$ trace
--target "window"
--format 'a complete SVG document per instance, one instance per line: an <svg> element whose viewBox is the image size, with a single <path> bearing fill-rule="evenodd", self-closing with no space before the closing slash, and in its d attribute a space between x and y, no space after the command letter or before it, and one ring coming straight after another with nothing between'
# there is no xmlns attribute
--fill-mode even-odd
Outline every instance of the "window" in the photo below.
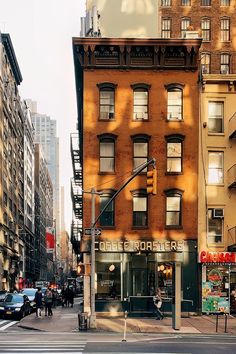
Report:
<svg viewBox="0 0 236 354"><path fill-rule="evenodd" d="M208 132L213 133L223 133L224 129L223 123L224 123L223 117L224 111L224 106L223 102L209 102L208 105Z"/></svg>
<svg viewBox="0 0 236 354"><path fill-rule="evenodd" d="M202 74L209 74L210 72L210 54L208 53L201 53L201 68Z"/></svg>
<svg viewBox="0 0 236 354"><path fill-rule="evenodd" d="M131 85L131 86L133 90L134 99L133 108L133 119L138 120L147 120L148 118L148 96L150 85L144 84L133 84L135 85Z"/></svg>
<svg viewBox="0 0 236 354"><path fill-rule="evenodd" d="M181 37L184 38L185 38L186 34L186 32L188 28L190 25L190 18L186 17L184 18L182 18L181 21Z"/></svg>
<svg viewBox="0 0 236 354"><path fill-rule="evenodd" d="M169 18L163 18L162 21L162 38L170 38L171 36L171 19Z"/></svg>
<svg viewBox="0 0 236 354"><path fill-rule="evenodd" d="M115 118L115 89L117 85L110 83L102 83L97 85L99 89L100 97L100 116L99 114L100 119L105 120L111 120Z"/></svg>
<svg viewBox="0 0 236 354"><path fill-rule="evenodd" d="M202 34L203 41L210 41L211 37L210 32L210 26L211 28L210 19L208 18L203 18L201 22L201 26Z"/></svg>
<svg viewBox="0 0 236 354"><path fill-rule="evenodd" d="M221 6L230 6L230 0L221 0L220 3Z"/></svg>
<svg viewBox="0 0 236 354"><path fill-rule="evenodd" d="M7 206L8 204L8 197L6 193L4 191L3 196L3 200L4 206Z"/></svg>
<svg viewBox="0 0 236 354"><path fill-rule="evenodd" d="M201 0L201 6L211 6L211 0Z"/></svg>
<svg viewBox="0 0 236 354"><path fill-rule="evenodd" d="M171 6L171 0L161 0L161 6L166 7Z"/></svg>
<svg viewBox="0 0 236 354"><path fill-rule="evenodd" d="M211 184L222 184L223 182L223 152L212 151L208 153L208 183Z"/></svg>
<svg viewBox="0 0 236 354"><path fill-rule="evenodd" d="M181 0L181 5L184 6L191 6L191 0Z"/></svg>
<svg viewBox="0 0 236 354"><path fill-rule="evenodd" d="M138 190L140 191L135 191L131 194L133 194L133 226L136 227L146 227L148 223L147 220L147 197L146 190Z"/></svg>
<svg viewBox="0 0 236 354"><path fill-rule="evenodd" d="M109 226L113 227L114 225L114 200L113 200L106 209L103 213L100 218L100 225L103 226ZM102 191L100 197L100 213L107 203L111 198L114 193L114 190L109 190L107 191Z"/></svg>
<svg viewBox="0 0 236 354"><path fill-rule="evenodd" d="M220 73L223 74L229 74L230 72L230 57L228 53L223 53L222 55L221 53L220 60Z"/></svg>
<svg viewBox="0 0 236 354"><path fill-rule="evenodd" d="M165 191L166 197L166 227L171 228L180 227L182 223L181 219L182 199L182 194L183 192L179 190L167 190L169 191Z"/></svg>
<svg viewBox="0 0 236 354"><path fill-rule="evenodd" d="M170 120L182 120L183 118L183 85L179 84L172 84L164 86L167 88L168 97L167 100L168 100L167 107L167 119Z"/></svg>
<svg viewBox="0 0 236 354"><path fill-rule="evenodd" d="M181 173L182 171L182 143L184 139L184 136L180 135L172 135L166 137L167 145L167 173Z"/></svg>
<svg viewBox="0 0 236 354"><path fill-rule="evenodd" d="M112 134L105 134L103 135L98 137L100 140L100 172L114 172L115 168L115 138L117 137Z"/></svg>
<svg viewBox="0 0 236 354"><path fill-rule="evenodd" d="M133 169L137 168L140 165L147 162L148 156L148 142L150 138L148 135L136 135L132 137L133 143ZM148 170L146 169L142 171L144 172Z"/></svg>
<svg viewBox="0 0 236 354"><path fill-rule="evenodd" d="M208 210L208 227L207 240L208 244L218 243L222 243L223 237L223 230L224 218L222 217L217 217L215 214L215 209L211 209L213 208L209 209Z"/></svg>
<svg viewBox="0 0 236 354"><path fill-rule="evenodd" d="M228 18L222 18L220 21L220 38L222 42L227 41L231 40L230 39L230 19Z"/></svg>

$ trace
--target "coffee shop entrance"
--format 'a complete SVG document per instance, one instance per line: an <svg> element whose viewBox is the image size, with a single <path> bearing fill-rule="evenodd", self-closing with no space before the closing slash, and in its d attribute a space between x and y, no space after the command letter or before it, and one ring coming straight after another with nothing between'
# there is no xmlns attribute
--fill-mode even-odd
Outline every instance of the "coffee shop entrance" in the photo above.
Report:
<svg viewBox="0 0 236 354"><path fill-rule="evenodd" d="M111 308L121 311L127 310L131 312L153 312L153 296L158 286L162 292L164 310L171 311L171 305L175 287L174 278L174 269L176 262L181 263L182 269L181 296L182 300L182 311L195 311L197 303L196 288L197 279L196 278L197 270L195 241L175 241L172 243L169 241L141 241L134 243L128 241L119 243L113 242L96 242L96 311L110 311ZM134 247L139 248L138 252Z"/></svg>

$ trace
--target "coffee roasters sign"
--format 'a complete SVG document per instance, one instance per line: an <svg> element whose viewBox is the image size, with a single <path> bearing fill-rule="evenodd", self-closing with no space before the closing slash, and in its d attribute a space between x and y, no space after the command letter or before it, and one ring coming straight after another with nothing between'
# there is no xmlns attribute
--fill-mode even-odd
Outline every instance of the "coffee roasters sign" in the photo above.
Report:
<svg viewBox="0 0 236 354"><path fill-rule="evenodd" d="M184 252L184 240L174 241L148 241L138 240L134 241L128 240L126 241L95 241L95 250L102 252L137 252L141 251L156 252Z"/></svg>

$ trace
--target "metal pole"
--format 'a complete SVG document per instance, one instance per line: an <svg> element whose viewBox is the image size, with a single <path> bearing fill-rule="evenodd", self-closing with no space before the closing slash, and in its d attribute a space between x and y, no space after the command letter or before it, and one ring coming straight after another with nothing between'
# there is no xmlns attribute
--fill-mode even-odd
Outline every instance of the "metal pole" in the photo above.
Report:
<svg viewBox="0 0 236 354"><path fill-rule="evenodd" d="M228 316L226 312L225 314L225 333L227 333L227 321L228 317L226 316Z"/></svg>
<svg viewBox="0 0 236 354"><path fill-rule="evenodd" d="M218 314L216 314L216 332L218 332Z"/></svg>
<svg viewBox="0 0 236 354"><path fill-rule="evenodd" d="M126 338L127 326L127 311L125 311L124 318L124 336L122 340L122 342L126 342Z"/></svg>
<svg viewBox="0 0 236 354"><path fill-rule="evenodd" d="M91 328L96 328L96 322L95 301L95 230L94 226L95 216L95 197L96 193L94 188L92 188L91 191L92 201L91 199L92 204L91 209L91 290L91 294L90 298L91 304L90 327Z"/></svg>

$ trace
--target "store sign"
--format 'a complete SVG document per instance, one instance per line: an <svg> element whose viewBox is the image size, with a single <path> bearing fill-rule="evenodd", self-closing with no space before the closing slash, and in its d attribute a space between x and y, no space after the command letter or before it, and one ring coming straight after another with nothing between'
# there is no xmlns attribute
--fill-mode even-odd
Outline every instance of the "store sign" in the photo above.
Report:
<svg viewBox="0 0 236 354"><path fill-rule="evenodd" d="M220 270L216 268L215 270L215 268L211 270L208 275L208 280L212 283L214 284L212 285L220 285L222 281L223 277L222 272Z"/></svg>
<svg viewBox="0 0 236 354"><path fill-rule="evenodd" d="M212 252L202 251L199 255L199 262L202 263L235 263L236 261L236 253L234 252Z"/></svg>
<svg viewBox="0 0 236 354"><path fill-rule="evenodd" d="M132 241L95 241L95 250L102 252L137 252L141 251L156 252L184 252L184 240L176 241L142 241L140 240L136 241Z"/></svg>

